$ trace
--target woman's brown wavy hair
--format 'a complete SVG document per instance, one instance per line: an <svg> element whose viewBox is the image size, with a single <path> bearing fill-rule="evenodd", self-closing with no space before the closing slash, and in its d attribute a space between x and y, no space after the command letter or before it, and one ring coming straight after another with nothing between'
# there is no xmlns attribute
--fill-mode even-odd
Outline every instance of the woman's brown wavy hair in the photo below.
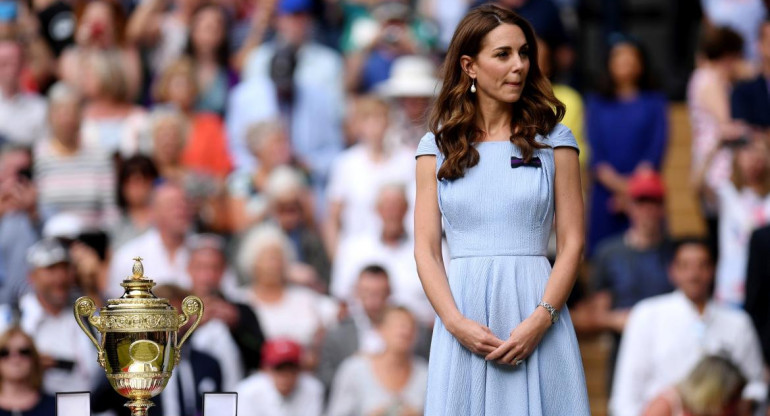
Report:
<svg viewBox="0 0 770 416"><path fill-rule="evenodd" d="M503 24L517 25L524 33L530 52L530 67L521 97L512 106L511 142L519 147L525 160L531 159L535 149L548 147L534 140L537 134L545 135L553 129L564 116L566 106L554 97L551 85L538 66L538 54L536 37L530 23L512 11L487 3L469 12L458 25L448 49L443 68L443 85L430 115L430 129L435 135L437 145L445 158L437 174L437 178L451 180L463 177L466 170L476 165L479 160L479 154L473 144L479 141L483 133L475 123L478 107L475 94L470 93L471 79L461 68L461 56L476 57L481 49L483 40L490 31Z"/></svg>

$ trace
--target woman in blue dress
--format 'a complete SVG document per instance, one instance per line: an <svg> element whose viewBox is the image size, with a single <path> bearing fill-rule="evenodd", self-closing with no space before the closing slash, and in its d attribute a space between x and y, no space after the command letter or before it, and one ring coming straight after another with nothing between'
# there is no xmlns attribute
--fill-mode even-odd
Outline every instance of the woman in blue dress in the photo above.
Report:
<svg viewBox="0 0 770 416"><path fill-rule="evenodd" d="M468 13L457 28L446 56L443 85L431 116L431 132L422 138L417 151L417 191L415 221L415 253L418 271L427 296L437 312L430 355L425 415L586 416L590 414L580 353L571 320L563 306L574 283L584 244L583 212L577 146L571 131L559 123L565 111L537 64L537 44L530 24L511 11L487 4ZM546 257L547 241L555 218L558 253L553 269ZM441 251L442 224L452 258L445 270Z"/></svg>

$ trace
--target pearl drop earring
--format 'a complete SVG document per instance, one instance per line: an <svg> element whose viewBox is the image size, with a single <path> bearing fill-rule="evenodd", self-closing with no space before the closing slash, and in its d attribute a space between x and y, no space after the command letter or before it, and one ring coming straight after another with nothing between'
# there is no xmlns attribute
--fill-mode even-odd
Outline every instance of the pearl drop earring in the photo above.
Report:
<svg viewBox="0 0 770 416"><path fill-rule="evenodd" d="M475 79L472 79L472 84L470 88L470 92L472 93L476 93L477 90L475 84Z"/></svg>

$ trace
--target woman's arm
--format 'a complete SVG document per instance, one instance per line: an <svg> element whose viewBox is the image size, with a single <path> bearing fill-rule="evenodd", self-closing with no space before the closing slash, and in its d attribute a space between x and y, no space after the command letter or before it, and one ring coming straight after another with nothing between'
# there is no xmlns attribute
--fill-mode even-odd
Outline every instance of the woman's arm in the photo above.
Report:
<svg viewBox="0 0 770 416"><path fill-rule="evenodd" d="M441 247L441 215L438 205L436 171L436 156L425 155L418 158L416 173L417 188L415 206L415 257L418 273L425 292L435 311L448 331L457 338L460 343L476 354L488 354L503 342L493 335L490 329L464 317L456 306L448 282L444 266Z"/></svg>
<svg viewBox="0 0 770 416"><path fill-rule="evenodd" d="M577 152L569 148L562 147L554 149L555 175L554 184L555 218L557 246L557 257L545 290L542 300L558 310L564 305L574 285L584 246L584 217L579 165ZM535 350L546 331L552 325L549 312L544 307L536 307L529 317L511 331L509 339L485 358L503 363L512 364L525 359Z"/></svg>

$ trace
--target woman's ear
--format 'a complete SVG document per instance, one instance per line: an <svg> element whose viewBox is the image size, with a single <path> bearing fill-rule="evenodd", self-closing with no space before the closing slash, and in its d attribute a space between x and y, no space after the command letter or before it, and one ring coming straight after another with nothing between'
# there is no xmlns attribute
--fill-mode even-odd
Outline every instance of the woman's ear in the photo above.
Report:
<svg viewBox="0 0 770 416"><path fill-rule="evenodd" d="M470 77L476 79L475 63L474 59L467 55L462 55L460 61L461 69Z"/></svg>

